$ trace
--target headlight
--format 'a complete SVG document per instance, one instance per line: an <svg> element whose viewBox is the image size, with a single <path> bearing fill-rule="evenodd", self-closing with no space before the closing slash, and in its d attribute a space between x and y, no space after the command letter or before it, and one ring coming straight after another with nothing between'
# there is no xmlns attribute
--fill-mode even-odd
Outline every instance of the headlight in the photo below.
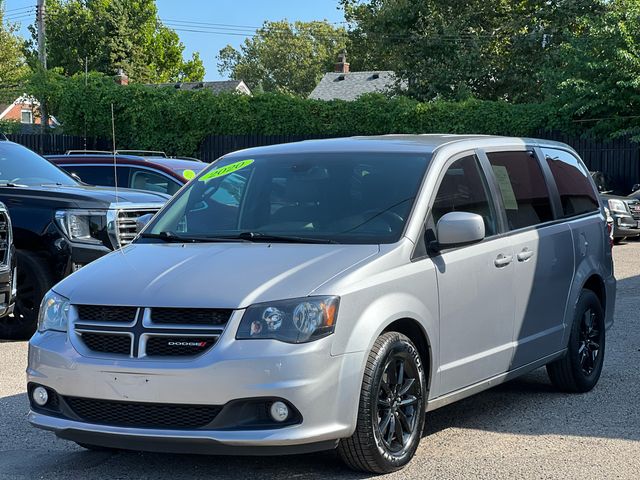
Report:
<svg viewBox="0 0 640 480"><path fill-rule="evenodd" d="M56 221L66 236L71 240L75 242L98 244L104 243L99 237L105 230L106 224L106 211L76 210L62 210L55 213Z"/></svg>
<svg viewBox="0 0 640 480"><path fill-rule="evenodd" d="M609 207L611 211L621 213L628 213L628 210L625 202L621 200L615 199L609 199L608 202Z"/></svg>
<svg viewBox="0 0 640 480"><path fill-rule="evenodd" d="M70 303L68 299L59 295L51 290L45 296L40 307L38 322L38 332L44 332L50 330L62 332L66 332L68 323L68 315Z"/></svg>
<svg viewBox="0 0 640 480"><path fill-rule="evenodd" d="M308 297L298 299L279 301L254 305L248 308L244 314L236 335L236 339L273 339L289 343L303 343L319 339L329 335L334 332L339 302L339 297Z"/></svg>

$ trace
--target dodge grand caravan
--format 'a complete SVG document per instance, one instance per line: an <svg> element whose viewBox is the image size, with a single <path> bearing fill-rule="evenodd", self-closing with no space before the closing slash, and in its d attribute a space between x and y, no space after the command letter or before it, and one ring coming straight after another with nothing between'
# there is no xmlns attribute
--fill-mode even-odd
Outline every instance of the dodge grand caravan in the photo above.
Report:
<svg viewBox="0 0 640 480"><path fill-rule="evenodd" d="M369 137L313 141L245 150L224 156L192 180L149 222L131 245L95 261L53 287L42 302L38 331L30 341L28 376L30 423L86 447L178 452L274 454L336 449L350 468L379 473L398 470L416 453L427 412L545 365L552 382L561 392L587 392L595 386L602 372L606 329L612 325L615 291L611 252L602 205L586 168L573 150L563 144L529 139L474 136L425 135Z"/></svg>

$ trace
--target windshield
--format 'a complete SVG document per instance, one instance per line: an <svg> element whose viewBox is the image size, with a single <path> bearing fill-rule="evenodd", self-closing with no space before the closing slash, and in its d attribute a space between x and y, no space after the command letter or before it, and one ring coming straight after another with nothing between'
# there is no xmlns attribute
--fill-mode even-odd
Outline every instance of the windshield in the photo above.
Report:
<svg viewBox="0 0 640 480"><path fill-rule="evenodd" d="M393 243L400 238L428 163L426 155L377 153L286 154L277 156L225 157L204 171L180 193L145 232L144 237L157 241L188 238L192 241L223 238L253 241L283 241L341 243Z"/></svg>
<svg viewBox="0 0 640 480"><path fill-rule="evenodd" d="M0 186L9 184L16 185L34 186L47 185L60 185L73 186L78 185L78 182L45 159L27 148L17 144L6 142L0 142Z"/></svg>

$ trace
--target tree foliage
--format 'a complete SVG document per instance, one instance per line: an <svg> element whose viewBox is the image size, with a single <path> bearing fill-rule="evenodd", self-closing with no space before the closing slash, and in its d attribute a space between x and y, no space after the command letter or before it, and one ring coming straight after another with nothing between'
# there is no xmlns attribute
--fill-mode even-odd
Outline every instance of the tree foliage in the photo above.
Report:
<svg viewBox="0 0 640 480"><path fill-rule="evenodd" d="M338 53L346 47L347 34L344 28L337 28L326 21L300 22L290 23L285 20L274 22L265 22L253 37L246 39L238 51L228 44L219 54L219 73L229 74L232 78L245 81L251 88L269 92L287 93L305 96L311 92L325 72L332 71Z"/></svg>
<svg viewBox="0 0 640 480"><path fill-rule="evenodd" d="M607 4L605 0L414 0L340 0L347 19L354 25L351 35L352 46L351 62L358 69L393 69L409 86L409 95L428 100L436 98L461 99L471 97L512 101L535 101L544 97L544 73L556 64L559 47L571 36L579 33L585 23L601 14Z"/></svg>
<svg viewBox="0 0 640 480"><path fill-rule="evenodd" d="M4 1L0 0L0 102L8 100L13 101L22 92L19 92L18 85L28 70L23 53L24 43L16 34L16 26L5 22L4 19Z"/></svg>
<svg viewBox="0 0 640 480"><path fill-rule="evenodd" d="M163 25L158 16L155 0L47 0L47 37L48 67L60 67L65 75L71 75L85 71L85 66L90 70L112 75L119 69L123 69L133 82L154 83L180 81L201 81L204 76L204 67L197 52L188 60L183 59L184 46L175 31Z"/></svg>

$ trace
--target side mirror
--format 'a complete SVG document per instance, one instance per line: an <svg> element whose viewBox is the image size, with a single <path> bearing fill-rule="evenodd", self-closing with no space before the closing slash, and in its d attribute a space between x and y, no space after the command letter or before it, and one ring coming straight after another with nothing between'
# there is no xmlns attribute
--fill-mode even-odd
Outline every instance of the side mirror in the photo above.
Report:
<svg viewBox="0 0 640 480"><path fill-rule="evenodd" d="M637 191L640 190L640 184L634 184L632 188L632 193Z"/></svg>
<svg viewBox="0 0 640 480"><path fill-rule="evenodd" d="M73 173L70 173L71 177L72 177L76 180L81 183L84 183L79 175L78 176L75 172L71 172Z"/></svg>
<svg viewBox="0 0 640 480"><path fill-rule="evenodd" d="M485 228L483 218L479 215L467 212L450 212L441 217L436 226L436 234L437 238L435 247L439 250L441 249L471 244L483 240L485 236Z"/></svg>
<svg viewBox="0 0 640 480"><path fill-rule="evenodd" d="M136 219L136 233L140 233L143 228L150 222L154 215L155 214L146 214L141 216Z"/></svg>

